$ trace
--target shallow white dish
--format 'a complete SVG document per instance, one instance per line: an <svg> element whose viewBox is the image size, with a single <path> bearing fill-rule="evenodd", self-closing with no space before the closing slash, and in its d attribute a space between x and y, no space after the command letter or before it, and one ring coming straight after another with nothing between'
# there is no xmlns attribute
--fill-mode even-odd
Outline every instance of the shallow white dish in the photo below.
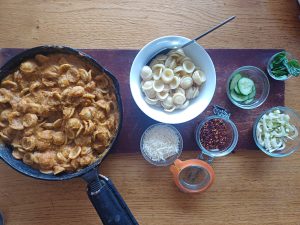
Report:
<svg viewBox="0 0 300 225"><path fill-rule="evenodd" d="M163 109L156 106L151 106L146 103L144 99L144 95L140 87L141 81L140 74L142 67L146 65L157 53L166 48L173 48L187 43L191 39L179 36L166 36L154 40L143 47L136 56L132 64L130 74L130 89L135 102L142 111L151 118L162 123L176 124L189 121L193 119L203 112L209 104L214 94L216 86L216 74L214 65L210 57L203 47L196 42L184 48L184 51L187 56L191 58L195 65L200 67L200 69L206 74L206 82L201 87L199 96L190 101L190 105L185 109L179 109L172 112L165 112Z"/></svg>

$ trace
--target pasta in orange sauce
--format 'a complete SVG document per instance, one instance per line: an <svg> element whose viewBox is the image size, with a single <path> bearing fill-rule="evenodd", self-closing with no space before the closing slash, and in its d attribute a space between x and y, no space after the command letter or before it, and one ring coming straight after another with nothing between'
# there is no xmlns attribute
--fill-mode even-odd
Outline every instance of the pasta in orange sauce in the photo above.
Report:
<svg viewBox="0 0 300 225"><path fill-rule="evenodd" d="M114 85L111 79L104 73L71 55L63 54L36 55L34 59L28 60L22 63L17 70L3 79L0 85L0 139L2 143L11 145L13 149L12 154L14 158L22 160L26 164L38 169L42 172L58 174L64 171L74 172L95 162L115 137L119 120L119 114Z"/></svg>

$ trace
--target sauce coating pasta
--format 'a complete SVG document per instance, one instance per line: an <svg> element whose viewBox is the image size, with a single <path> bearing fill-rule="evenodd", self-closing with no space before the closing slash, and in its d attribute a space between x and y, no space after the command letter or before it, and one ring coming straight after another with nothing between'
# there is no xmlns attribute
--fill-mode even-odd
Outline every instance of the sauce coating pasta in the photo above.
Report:
<svg viewBox="0 0 300 225"><path fill-rule="evenodd" d="M113 82L106 74L93 67L75 56L66 54L52 54L47 56L43 55L37 55L32 59L23 62L14 72L3 79L0 85L0 141L13 147L12 155L16 158L44 173L51 173L58 174L65 171L73 172L83 168L95 162L109 145L115 136L119 121L118 107Z"/></svg>

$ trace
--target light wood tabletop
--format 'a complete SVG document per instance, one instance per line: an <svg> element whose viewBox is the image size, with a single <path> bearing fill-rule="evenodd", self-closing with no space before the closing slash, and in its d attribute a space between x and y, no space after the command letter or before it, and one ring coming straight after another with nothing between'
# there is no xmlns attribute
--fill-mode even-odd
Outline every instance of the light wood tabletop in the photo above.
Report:
<svg viewBox="0 0 300 225"><path fill-rule="evenodd" d="M132 49L138 49L157 37L168 35L179 35L192 38L231 15L237 15L236 20L200 40L202 46L208 48L285 48L300 60L300 8L296 0L254 0L250 1L238 0L194 0L154 0L150 1L144 0L122 1L110 0L51 0L47 1L19 0L0 0L0 48L19 47L24 48L47 44L59 44L79 48ZM182 193L175 186L168 168L157 168L148 164L139 153L133 154L114 154L109 156L101 166L101 173L110 177L113 181L139 222L144 225L173 225L177 224L194 225L224 225L239 224L300 225L300 151L282 160L268 157L258 150L248 150L238 149L236 153L216 160L213 164L216 175L216 180L212 187L204 193L192 195ZM48 182L31 179L20 174L0 161L0 208L8 225L32 225L43 224L48 225L65 224L75 225L102 224L86 195L86 184L80 179L61 182ZM300 113L300 77L286 81L285 104ZM182 159L196 158L196 152L183 151Z"/></svg>

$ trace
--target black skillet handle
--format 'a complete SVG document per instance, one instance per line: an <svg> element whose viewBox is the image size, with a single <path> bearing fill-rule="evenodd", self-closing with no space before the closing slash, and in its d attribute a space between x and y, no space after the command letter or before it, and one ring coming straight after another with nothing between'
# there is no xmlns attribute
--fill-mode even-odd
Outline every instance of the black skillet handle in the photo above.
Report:
<svg viewBox="0 0 300 225"><path fill-rule="evenodd" d="M88 183L88 189L87 191L89 198L101 219L104 225L138 225L138 223L123 199L113 184L110 179L101 175L98 177L100 178Z"/></svg>

